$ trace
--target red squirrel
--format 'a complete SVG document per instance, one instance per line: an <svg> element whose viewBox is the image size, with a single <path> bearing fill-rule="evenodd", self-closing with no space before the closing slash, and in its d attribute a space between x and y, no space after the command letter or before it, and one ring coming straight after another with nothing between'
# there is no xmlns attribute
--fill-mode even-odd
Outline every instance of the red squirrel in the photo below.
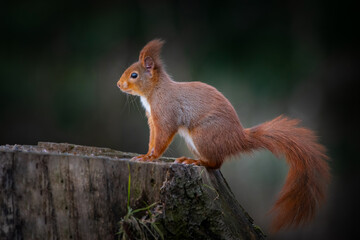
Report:
<svg viewBox="0 0 360 240"><path fill-rule="evenodd" d="M325 152L325 147L317 142L317 138L311 130L298 126L299 121L280 116L272 120L251 128L244 128L241 123L231 103L217 90L213 87L201 82L174 82L166 72L160 56L161 49L164 43L161 39L155 39L146 44L140 53L139 60L125 70L117 84L120 89L126 93L139 96L146 111L150 133L149 146L147 154L136 157L132 160L143 161L152 161L158 159L165 151L177 133L184 137L188 147L196 159L181 157L176 159L175 163L192 164L199 165L214 169L220 168L224 161L230 157L242 153L248 153L263 148L267 149L277 156L285 156L289 169L285 184L272 210L275 216L271 229L275 232L282 228L301 225L313 219L317 207L325 200L325 190L330 178L329 167L327 162L328 158Z"/></svg>

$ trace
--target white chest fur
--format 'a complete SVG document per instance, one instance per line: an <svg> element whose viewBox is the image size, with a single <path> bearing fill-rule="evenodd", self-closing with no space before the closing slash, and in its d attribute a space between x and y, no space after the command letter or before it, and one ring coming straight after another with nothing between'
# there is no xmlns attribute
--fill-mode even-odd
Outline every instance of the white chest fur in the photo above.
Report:
<svg viewBox="0 0 360 240"><path fill-rule="evenodd" d="M180 127L178 131L179 135L183 137L185 140L188 146L199 155L198 151L189 132L187 128L183 127Z"/></svg>
<svg viewBox="0 0 360 240"><path fill-rule="evenodd" d="M146 98L141 96L140 99L143 106L148 113L149 114L151 114L151 108L149 103Z"/></svg>

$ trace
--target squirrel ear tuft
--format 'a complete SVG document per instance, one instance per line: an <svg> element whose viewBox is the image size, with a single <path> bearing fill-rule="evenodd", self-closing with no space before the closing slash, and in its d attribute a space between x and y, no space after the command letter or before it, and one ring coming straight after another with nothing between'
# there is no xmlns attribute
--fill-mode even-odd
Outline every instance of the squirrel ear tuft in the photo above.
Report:
<svg viewBox="0 0 360 240"><path fill-rule="evenodd" d="M154 63L153 59L149 56L147 56L146 58L145 56L144 63L145 64L143 64L145 68L149 70L154 68Z"/></svg>
<svg viewBox="0 0 360 240"><path fill-rule="evenodd" d="M160 57L161 49L164 43L164 41L159 39L155 39L147 43L141 51L139 57L139 61L141 62L142 66L148 69L152 69L161 67L162 65L161 59Z"/></svg>

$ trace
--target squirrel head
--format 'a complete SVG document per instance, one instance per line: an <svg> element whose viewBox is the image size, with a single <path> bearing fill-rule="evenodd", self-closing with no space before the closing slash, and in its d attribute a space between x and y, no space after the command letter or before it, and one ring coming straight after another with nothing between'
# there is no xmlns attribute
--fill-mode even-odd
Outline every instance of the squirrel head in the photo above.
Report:
<svg viewBox="0 0 360 240"><path fill-rule="evenodd" d="M146 44L141 51L139 56L139 60L126 69L117 83L117 85L123 92L128 93L134 95L145 96L149 94L156 85L159 80L160 74L162 70L163 66L160 56L161 49L164 43L165 42L159 39L155 39Z"/></svg>

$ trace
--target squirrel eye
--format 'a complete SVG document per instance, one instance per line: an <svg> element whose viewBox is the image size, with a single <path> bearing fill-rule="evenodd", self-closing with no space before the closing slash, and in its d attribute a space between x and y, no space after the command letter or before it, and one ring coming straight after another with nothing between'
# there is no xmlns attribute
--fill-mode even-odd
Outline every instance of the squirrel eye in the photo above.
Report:
<svg viewBox="0 0 360 240"><path fill-rule="evenodd" d="M131 78L137 78L138 76L138 74L134 72L134 73L131 74Z"/></svg>

